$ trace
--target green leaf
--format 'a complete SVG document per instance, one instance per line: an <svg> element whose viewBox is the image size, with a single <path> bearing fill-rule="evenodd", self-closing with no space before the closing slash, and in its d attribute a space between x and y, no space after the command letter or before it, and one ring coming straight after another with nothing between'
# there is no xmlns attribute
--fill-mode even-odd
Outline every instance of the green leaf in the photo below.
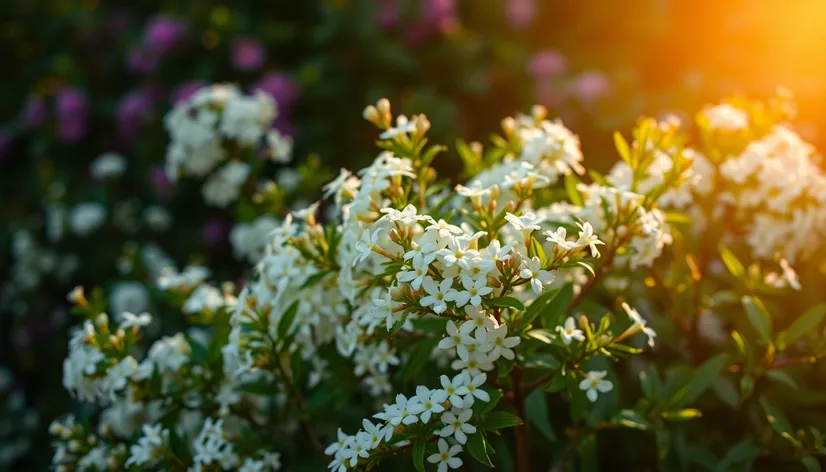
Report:
<svg viewBox="0 0 826 472"><path fill-rule="evenodd" d="M702 411L695 409L688 408L690 409L684 409L668 411L663 412L662 415L663 419L678 421L685 421L703 417L702 416Z"/></svg>
<svg viewBox="0 0 826 472"><path fill-rule="evenodd" d="M298 309L298 300L296 300L288 307L282 316L278 323L277 328L277 334L279 339L283 339L287 334L293 323L296 317Z"/></svg>
<svg viewBox="0 0 826 472"><path fill-rule="evenodd" d="M775 382L782 383L788 386L793 389L797 389L799 388L797 384L793 378L789 374L785 372L780 370L774 369L765 373L766 377Z"/></svg>
<svg viewBox="0 0 826 472"><path fill-rule="evenodd" d="M716 472L727 472L732 470L732 466L740 464L748 465L760 455L760 449L752 440L747 438L741 441L731 448L716 467Z"/></svg>
<svg viewBox="0 0 826 472"><path fill-rule="evenodd" d="M478 403L484 404L479 410L477 416L482 416L490 412L497 406L501 399L503 394L501 389L495 389L488 387L482 388L489 394L490 398L490 402L475 402L474 406Z"/></svg>
<svg viewBox="0 0 826 472"><path fill-rule="evenodd" d="M617 151L619 155L623 161L630 165L630 150L627 142L619 131L615 131L613 135L614 143Z"/></svg>
<svg viewBox="0 0 826 472"><path fill-rule="evenodd" d="M419 472L425 472L424 461L425 460L426 442L425 440L419 438L414 441L413 446L413 461L415 469Z"/></svg>
<svg viewBox="0 0 826 472"><path fill-rule="evenodd" d="M551 344L556 336L548 330L544 329L534 329L527 332L524 336L535 339L547 344Z"/></svg>
<svg viewBox="0 0 826 472"><path fill-rule="evenodd" d="M641 371L639 374L641 388L645 397L650 400L655 401L660 398L662 390L662 383L658 373L653 367L647 371Z"/></svg>
<svg viewBox="0 0 826 472"><path fill-rule="evenodd" d="M567 381L565 376L562 372L558 372L551 377L551 378L543 387L544 391L553 393L561 391L565 389Z"/></svg>
<svg viewBox="0 0 826 472"><path fill-rule="evenodd" d="M545 307L541 311L544 327L550 330L554 330L558 326L562 324L568 306L571 302L573 298L573 284L567 284L561 287L553 297L549 299Z"/></svg>
<svg viewBox="0 0 826 472"><path fill-rule="evenodd" d="M756 331L759 338L765 345L770 345L772 341L773 323L770 315L758 297L743 296L741 300L746 312L749 321Z"/></svg>
<svg viewBox="0 0 826 472"><path fill-rule="evenodd" d="M552 303L561 290L561 288L550 290L544 292L529 305L523 315L517 319L514 325L514 332L518 332L530 325L537 316L546 312L551 307Z"/></svg>
<svg viewBox="0 0 826 472"><path fill-rule="evenodd" d="M770 403L766 396L760 396L759 402L766 416L767 421L774 430L782 435L785 433L790 435L793 434L793 429L789 421L783 413L783 412Z"/></svg>
<svg viewBox="0 0 826 472"><path fill-rule="evenodd" d="M801 462L804 466L808 472L821 472L821 468L819 460L812 456L806 456L801 459Z"/></svg>
<svg viewBox="0 0 826 472"><path fill-rule="evenodd" d="M439 341L439 339L433 338L428 338L421 341L411 354L409 359L402 370L402 377L404 382L408 382L416 376L428 362L432 353Z"/></svg>
<svg viewBox="0 0 826 472"><path fill-rule="evenodd" d="M467 449L471 456L484 465L489 467L493 467L487 451L488 447L487 443L481 431L469 436L466 445Z"/></svg>
<svg viewBox="0 0 826 472"><path fill-rule="evenodd" d="M552 427L549 421L547 405L544 390L536 389L525 399L526 415L527 421L537 428L544 437L550 441L555 441L556 437Z"/></svg>
<svg viewBox="0 0 826 472"><path fill-rule="evenodd" d="M572 204L578 206L583 206L583 202L582 195L576 187L580 182L579 178L573 172L569 172L571 173L566 174L564 179L565 189L568 196Z"/></svg>
<svg viewBox="0 0 826 472"><path fill-rule="evenodd" d="M518 417L506 411L499 410L488 413L480 425L482 430L496 430L511 427L522 425L523 421Z"/></svg>
<svg viewBox="0 0 826 472"><path fill-rule="evenodd" d="M332 272L332 270L324 270L309 276L299 289L304 289L315 285L323 279L324 277Z"/></svg>
<svg viewBox="0 0 826 472"><path fill-rule="evenodd" d="M530 258L535 256L539 258L541 266L544 267L547 262L547 257L541 242L534 236L532 234L530 241L530 246L528 249L528 254Z"/></svg>
<svg viewBox="0 0 826 472"><path fill-rule="evenodd" d="M623 409L610 421L615 424L625 427L634 429L645 430L649 429L651 425L649 421L640 413L629 409Z"/></svg>
<svg viewBox="0 0 826 472"><path fill-rule="evenodd" d="M528 369L553 370L559 369L562 366L559 360L551 354L547 353L539 353L525 356L522 364L523 368Z"/></svg>
<svg viewBox="0 0 826 472"><path fill-rule="evenodd" d="M731 275L737 278L740 278L744 276L746 272L744 265L739 261L732 251L722 244L719 247L721 258L725 266Z"/></svg>
<svg viewBox="0 0 826 472"><path fill-rule="evenodd" d="M209 353L207 349L201 344L197 342L190 337L186 337L190 346L191 352L191 358L195 364L205 364L209 362Z"/></svg>
<svg viewBox="0 0 826 472"><path fill-rule="evenodd" d="M675 408L679 408L692 403L704 393L715 381L718 377L719 373L728 363L729 359L727 354L721 353L707 361L695 370L684 386L676 391L665 403L664 407L668 409Z"/></svg>
<svg viewBox="0 0 826 472"><path fill-rule="evenodd" d="M592 266L589 264L583 261L576 261L576 264L584 268L590 273L592 277L596 276L595 272Z"/></svg>
<svg viewBox="0 0 826 472"><path fill-rule="evenodd" d="M499 378L503 378L509 374L513 368L515 363L513 359L510 360L502 357L496 361L497 367L497 373Z"/></svg>
<svg viewBox="0 0 826 472"><path fill-rule="evenodd" d="M511 297L499 297L501 298L496 298L489 301L492 306L503 308L510 308L516 310L521 311L525 310L524 304L515 298Z"/></svg>
<svg viewBox="0 0 826 472"><path fill-rule="evenodd" d="M737 391L735 387L730 380L724 377L718 377L711 386L719 399L734 408L738 407L740 403L739 393Z"/></svg>
<svg viewBox="0 0 826 472"><path fill-rule="evenodd" d="M826 317L826 304L819 304L809 309L794 321L788 329L780 333L777 338L778 349L783 350L788 346L795 343L799 339L808 334L814 332Z"/></svg>

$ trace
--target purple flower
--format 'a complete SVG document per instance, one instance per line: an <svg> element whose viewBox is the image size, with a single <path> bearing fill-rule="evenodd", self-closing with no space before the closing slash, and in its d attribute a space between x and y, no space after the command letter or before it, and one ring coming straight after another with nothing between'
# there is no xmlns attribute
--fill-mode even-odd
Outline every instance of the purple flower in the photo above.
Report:
<svg viewBox="0 0 826 472"><path fill-rule="evenodd" d="M85 116L87 111L87 100L83 91L73 87L64 87L57 92L55 99L55 109L59 119L75 119L82 115Z"/></svg>
<svg viewBox="0 0 826 472"><path fill-rule="evenodd" d="M536 0L507 0L506 7L506 15L510 24L513 29L520 30L525 28L530 25L536 15Z"/></svg>
<svg viewBox="0 0 826 472"><path fill-rule="evenodd" d="M4 130L0 130L0 159L5 158L10 151L13 143L14 137L10 132Z"/></svg>
<svg viewBox="0 0 826 472"><path fill-rule="evenodd" d="M71 87L64 87L57 92L55 99L55 110L57 117L57 132L59 139L66 143L73 143L78 141L84 137L87 129L88 107L87 100L85 94L77 88Z"/></svg>
<svg viewBox="0 0 826 472"><path fill-rule="evenodd" d="M558 75L566 71L567 65L567 60L565 56L556 51L545 50L537 52L532 58L529 65L529 69L532 76L536 79L543 79Z"/></svg>
<svg viewBox="0 0 826 472"><path fill-rule="evenodd" d="M270 95L277 103L279 114L286 114L296 100L299 91L298 86L295 82L288 74L279 72L272 72L266 74L257 82L252 87L253 90L261 90Z"/></svg>
<svg viewBox="0 0 826 472"><path fill-rule="evenodd" d="M158 55L142 46L135 46L127 54L126 66L129 71L139 74L145 75L155 71L158 65Z"/></svg>
<svg viewBox="0 0 826 472"><path fill-rule="evenodd" d="M267 55L264 46L259 42L254 39L247 37L239 37L234 40L231 47L231 61L234 68L240 71L250 72L260 69L266 61Z"/></svg>
<svg viewBox="0 0 826 472"><path fill-rule="evenodd" d="M172 183L169 179L163 166L160 165L153 168L150 172L150 184L157 198L162 201L167 201L171 198L173 187Z"/></svg>
<svg viewBox="0 0 826 472"><path fill-rule="evenodd" d="M47 106L43 98L36 96L30 96L26 103L21 117L22 123L24 127L36 127L43 123L47 117L48 113Z"/></svg>
<svg viewBox="0 0 826 472"><path fill-rule="evenodd" d="M379 29L386 30L391 29L397 25L400 19L401 13L401 4L399 0L373 0L377 5L378 12L376 18L376 24Z"/></svg>
<svg viewBox="0 0 826 472"><path fill-rule="evenodd" d="M151 115L155 99L149 87L129 91L121 100L117 108L117 122L119 135L123 138L129 141L135 138L141 124L147 120Z"/></svg>
<svg viewBox="0 0 826 472"><path fill-rule="evenodd" d="M174 90L170 96L170 101L174 105L187 100L193 96L199 90L205 86L205 83L201 81L189 81L181 84Z"/></svg>
<svg viewBox="0 0 826 472"><path fill-rule="evenodd" d="M425 18L430 24L436 27L441 31L447 31L455 27L457 21L456 0L425 0L423 3L423 10Z"/></svg>
<svg viewBox="0 0 826 472"><path fill-rule="evenodd" d="M575 96L585 103L590 104L608 94L611 88L609 80L603 73L596 71L589 71L583 73L570 84L570 88L571 94Z"/></svg>
<svg viewBox="0 0 826 472"><path fill-rule="evenodd" d="M222 242L225 237L226 230L226 226L223 221L217 218L211 218L205 222L202 228L202 238L206 244L212 246L217 245Z"/></svg>
<svg viewBox="0 0 826 472"><path fill-rule="evenodd" d="M157 15L147 24L144 31L143 40L144 44L154 51L161 54L166 54L172 51L180 41L184 35L186 28L185 23L181 20L170 16L162 15Z"/></svg>

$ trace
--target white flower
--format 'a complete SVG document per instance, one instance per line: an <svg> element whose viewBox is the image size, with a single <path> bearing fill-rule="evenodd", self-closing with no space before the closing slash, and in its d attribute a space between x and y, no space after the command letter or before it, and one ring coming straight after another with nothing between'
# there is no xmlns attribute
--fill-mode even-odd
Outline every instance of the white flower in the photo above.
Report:
<svg viewBox="0 0 826 472"><path fill-rule="evenodd" d="M465 332L465 330L470 330L474 328L489 331L495 329L497 326L496 319L486 313L478 307L471 305L467 305L464 310L470 319L462 323L462 327L461 332Z"/></svg>
<svg viewBox="0 0 826 472"><path fill-rule="evenodd" d="M125 330L134 327L141 327L149 325L153 319L149 313L144 313L140 315L136 315L132 313L128 312L123 312L121 315L121 319L120 328Z"/></svg>
<svg viewBox="0 0 826 472"><path fill-rule="evenodd" d="M438 347L441 349L449 349L468 343L472 343L476 342L469 336L474 327L472 324L463 324L461 328L457 330L455 323L449 320L446 324L446 329L448 336L440 340Z"/></svg>
<svg viewBox="0 0 826 472"><path fill-rule="evenodd" d="M558 227L556 231L545 231L546 240L551 242L555 244L564 251L568 251L579 247L577 243L573 242L567 241L567 231L565 227Z"/></svg>
<svg viewBox="0 0 826 472"><path fill-rule="evenodd" d="M503 324L487 334L487 341L493 346L488 355L491 361L497 360L500 356L510 360L514 359L514 355L512 348L516 347L520 342L520 337L506 337L507 333L507 325Z"/></svg>
<svg viewBox="0 0 826 472"><path fill-rule="evenodd" d="M120 154L113 152L107 152L97 157L93 162L91 166L91 173L94 178L98 180L102 180L111 177L116 177L122 175L126 168L126 158Z"/></svg>
<svg viewBox="0 0 826 472"><path fill-rule="evenodd" d="M498 261L503 261L507 260L511 258L511 252L515 243L511 242L502 247L499 240L492 240L486 249L487 254L491 258L494 263Z"/></svg>
<svg viewBox="0 0 826 472"><path fill-rule="evenodd" d="M543 222L544 218L539 217L531 212L524 213L521 217L508 212L505 216L505 219L513 225L516 229L520 231L526 236L535 230L539 230L540 228L539 224Z"/></svg>
<svg viewBox="0 0 826 472"><path fill-rule="evenodd" d="M595 245L604 245L604 242L600 241L593 233L593 228L590 223L586 222L584 224L576 223L582 229L579 233L579 237L576 243L579 247L590 247L592 257L599 257L600 254Z"/></svg>
<svg viewBox="0 0 826 472"><path fill-rule="evenodd" d="M611 391L613 387L612 382L603 379L607 375L607 371L591 371L586 374L586 378L580 382L579 387L581 390L586 391L586 396L591 402L595 402L598 396L598 392L603 393Z"/></svg>
<svg viewBox="0 0 826 472"><path fill-rule="evenodd" d="M435 313L442 313L447 309L446 296L452 286L453 282L453 278L447 278L443 280L437 285L431 277L425 277L424 281L422 285L428 295L424 297L420 300L421 305L431 307Z"/></svg>
<svg viewBox="0 0 826 472"><path fill-rule="evenodd" d="M653 348L655 344L654 339L657 335L653 329L647 326L647 321L643 319L637 310L632 308L625 302L621 305L630 318L635 322L630 329L637 329L642 331L648 338L648 345Z"/></svg>
<svg viewBox="0 0 826 472"><path fill-rule="evenodd" d="M565 322L564 326L557 326L556 329L561 335L563 341L565 345L569 345L573 339L582 342L585 338L583 333L580 329L576 328L576 320L572 317L568 317Z"/></svg>
<svg viewBox="0 0 826 472"><path fill-rule="evenodd" d="M467 434L472 434L476 432L476 427L468 423L472 415L472 409L462 410L455 409L442 415L441 420L445 425L439 432L439 436L446 437L452 436L461 444L467 443Z"/></svg>
<svg viewBox="0 0 826 472"><path fill-rule="evenodd" d="M454 234L461 234L462 232L461 228L450 224L445 221L446 220L441 219L437 222L431 218L430 221L431 225L427 227L428 230L432 229L437 231L439 236L442 238L450 238Z"/></svg>
<svg viewBox="0 0 826 472"><path fill-rule="evenodd" d="M344 433L341 428L338 428L337 433L337 441L331 444L325 449L324 453L327 455L333 455L337 452L345 447L346 443L349 438L349 436Z"/></svg>
<svg viewBox="0 0 826 472"><path fill-rule="evenodd" d="M438 464L437 472L447 472L448 468L453 469L457 469L463 465L463 461L460 458L454 457L462 451L462 447L459 445L454 445L449 447L447 442L443 439L439 439L438 444L438 453L430 455L427 459L430 463Z"/></svg>
<svg viewBox="0 0 826 472"><path fill-rule="evenodd" d="M438 414L444 412L445 410L442 403L448 399L448 395L446 391L439 389L431 390L424 386L417 386L415 399L422 405L423 410L419 416L422 422L425 423L429 422L432 414Z"/></svg>
<svg viewBox="0 0 826 472"><path fill-rule="evenodd" d="M458 408L462 408L464 404L463 396L467 395L468 391L464 384L465 384L465 378L466 374L463 372L453 377L452 381L445 374L440 377L442 388L446 394L452 406Z"/></svg>
<svg viewBox="0 0 826 472"><path fill-rule="evenodd" d="M464 408L471 408L474 402L474 398L477 398L482 401L489 402L490 398L489 394L484 390L480 388L487 381L487 374L483 373L480 373L474 376L468 375L465 376L465 385L464 385L468 392L464 399Z"/></svg>
<svg viewBox="0 0 826 472"><path fill-rule="evenodd" d="M371 234L369 230L365 229L360 240L356 244L356 250L358 251L358 255L354 260L352 265L354 266L369 257L375 247L378 246L378 237L383 228L376 228Z"/></svg>
<svg viewBox="0 0 826 472"><path fill-rule="evenodd" d="M455 301L458 308L465 305L469 302L472 305L478 307L482 301L481 297L489 294L494 290L486 285L486 279L482 278L475 281L467 276L462 276L462 284L465 289L464 291L451 290L448 294L448 301Z"/></svg>
<svg viewBox="0 0 826 472"><path fill-rule="evenodd" d="M87 236L102 225L106 218L106 211L102 205L94 202L87 202L76 205L71 211L68 224L71 230L79 236L83 237Z"/></svg>
<svg viewBox="0 0 826 472"><path fill-rule="evenodd" d="M118 282L114 287L110 295L110 306L113 314L120 317L124 312L137 313L145 311L149 306L149 293L146 288L142 283L136 281Z"/></svg>
<svg viewBox="0 0 826 472"><path fill-rule="evenodd" d="M379 138L382 140L387 140L392 139L399 135L404 134L411 133L416 130L416 120L408 120L406 116L400 114L397 118L396 127L389 128L380 134Z"/></svg>
<svg viewBox="0 0 826 472"><path fill-rule="evenodd" d="M546 284L553 282L553 275L548 271L541 268L541 260L535 255L532 259L522 259L522 268L519 275L524 279L529 279L533 290L537 294L541 294L545 283Z"/></svg>

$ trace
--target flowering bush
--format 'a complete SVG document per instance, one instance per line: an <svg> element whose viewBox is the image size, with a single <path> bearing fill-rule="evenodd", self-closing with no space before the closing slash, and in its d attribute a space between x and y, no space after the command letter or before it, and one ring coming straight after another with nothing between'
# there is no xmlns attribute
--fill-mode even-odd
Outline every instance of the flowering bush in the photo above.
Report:
<svg viewBox="0 0 826 472"><path fill-rule="evenodd" d="M618 133L614 138L620 160L606 176L586 169L577 137L537 105L530 114L504 119L489 148L459 140L457 150L474 176L458 186L439 179L431 164L447 148L428 142L429 121L424 115L394 117L387 99L365 108L364 117L379 128L380 155L357 174L345 170L324 188L326 198L276 224L247 284L237 293L231 283L210 284L206 268L193 266L161 277L158 284L186 317L183 332L153 335L151 314L111 313L101 292L76 288L68 297L84 321L73 334L63 372L64 385L78 400L95 407L94 422L70 416L51 425L57 470L264 470L329 468L339 472L389 466L443 471L477 463L509 470L631 468L747 470L800 463L814 471L826 451L820 418L806 411L821 400L808 366L826 354L822 333L826 305L810 305L801 316L789 316L788 294L810 285L790 267L797 256L817 251L818 237L765 256L769 241L741 234L758 234L764 217L789 224L823 205L810 190L823 178L808 147L785 122L792 112L785 95L767 102L732 102L700 111L694 130L674 120L641 119L630 142ZM779 191L774 163L812 181L805 191L783 196L784 205L772 204ZM701 226L686 222L718 219L730 214L724 224ZM638 443L650 439L657 453L638 453ZM596 454L610 443L615 456Z"/></svg>

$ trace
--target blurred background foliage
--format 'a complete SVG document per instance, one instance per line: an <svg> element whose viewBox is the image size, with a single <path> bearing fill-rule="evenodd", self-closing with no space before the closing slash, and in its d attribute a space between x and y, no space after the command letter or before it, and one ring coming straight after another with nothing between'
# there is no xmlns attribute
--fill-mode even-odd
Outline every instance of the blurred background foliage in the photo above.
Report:
<svg viewBox="0 0 826 472"><path fill-rule="evenodd" d="M45 276L23 302L0 303L0 362L13 376L12 387L41 418L32 450L46 451L45 424L70 401L59 383L69 315L65 311L65 294L73 285L98 286L125 279L116 262L125 258L135 260L138 246L152 241L178 264L201 261L218 270L215 277L240 273L245 263L234 260L227 239L228 228L238 215L206 208L197 189L168 183L162 172L167 139L161 119L177 98L208 82L235 82L245 88L260 88L275 96L281 116L273 126L295 138L295 164L278 170L279 183L304 186L300 197L283 205L298 207L312 201L322 181L342 167L357 168L374 157L374 131L359 116L364 105L386 95L403 113L425 113L432 123L431 140L452 145L459 135L484 142L502 118L541 102L578 134L587 160L594 169L605 170L616 160L610 130L628 130L639 116L690 112L733 92L766 97L782 84L798 97L800 126L805 138L822 145L815 131L824 120L826 57L820 50L825 38L826 3L817 0L777 1L580 0L576 2L529 0L285 0L193 1L7 0L0 7L0 181L0 278L12 285L14 234L28 230L41 249L78 256L80 264L70 281ZM46 230L46 208L55 203L68 206L94 200L113 210L122 202L138 202L132 206L163 205L174 217L170 230L124 229L110 222L91 237L50 238ZM129 169L116 183L95 181L88 171L93 159L108 151L126 155ZM40 470L48 464L49 454L31 454L15 462L16 470ZM461 162L452 151L436 165L445 173L457 175ZM147 278L138 270L130 272L131 279Z"/></svg>

